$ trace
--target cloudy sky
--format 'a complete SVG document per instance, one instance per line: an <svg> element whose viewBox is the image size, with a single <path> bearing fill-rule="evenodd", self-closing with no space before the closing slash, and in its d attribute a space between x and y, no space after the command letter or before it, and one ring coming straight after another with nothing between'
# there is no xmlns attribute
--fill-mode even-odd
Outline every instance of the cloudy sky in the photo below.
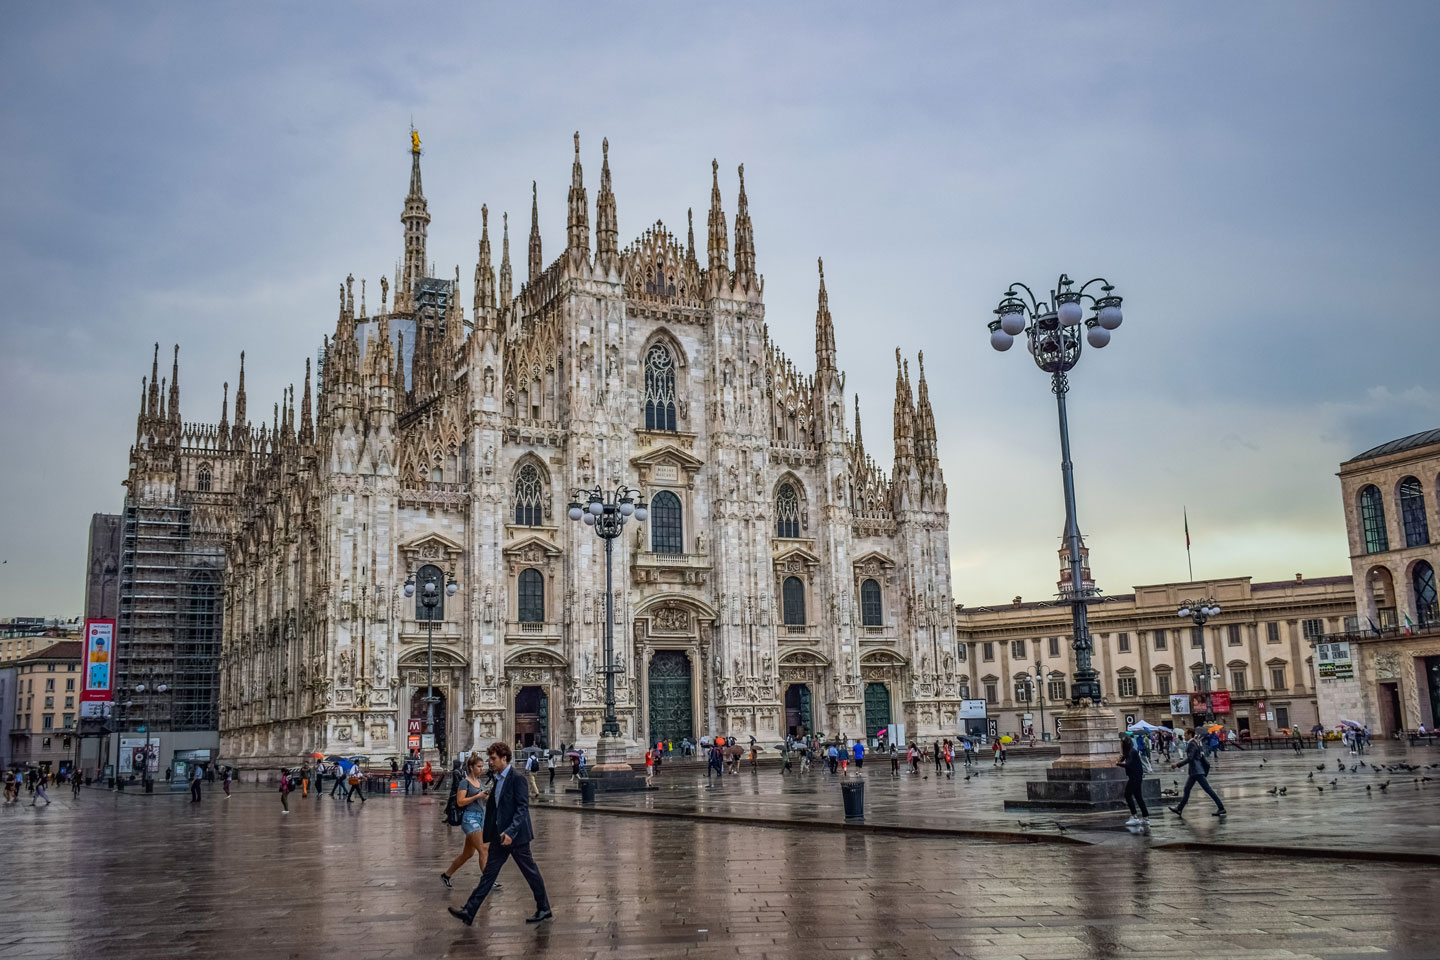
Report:
<svg viewBox="0 0 1440 960"><path fill-rule="evenodd" d="M154 342L181 344L184 415L213 421L244 349L252 417L267 412L334 322L336 284L349 272L377 283L400 255L408 124L424 137L431 259L471 277L483 203L515 214L522 271L531 179L537 180L547 260L562 248L573 131L579 130L593 202L602 135L609 138L623 243L660 217L680 233L689 206L703 225L713 156L733 216L737 164L744 162L771 334L802 367L812 365L816 255L824 256L841 362L862 402L868 447L888 459L895 349L925 351L949 492L955 598L970 605L1053 595L1062 515L1053 396L1023 349L993 353L983 324L1010 280L1048 289L1057 275L1110 277L1126 300L1126 321L1106 351L1088 351L1072 381L1071 418L1081 516L1099 586L1110 592L1187 577L1181 511L1188 507L1197 577L1348 573L1337 464L1384 440L1440 425L1436 296L1439 5L1258 4L760 4L456 5L12 4L0 44L0 291L0 615L78 615L89 515L119 510L140 387Z"/></svg>

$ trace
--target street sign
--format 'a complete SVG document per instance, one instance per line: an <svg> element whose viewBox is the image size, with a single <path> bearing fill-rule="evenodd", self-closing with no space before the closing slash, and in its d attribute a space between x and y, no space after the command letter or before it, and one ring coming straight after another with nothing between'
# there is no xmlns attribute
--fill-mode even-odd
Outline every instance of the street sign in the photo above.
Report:
<svg viewBox="0 0 1440 960"><path fill-rule="evenodd" d="M418 735L422 733L424 721L420 718L410 718L408 722L408 733Z"/></svg>
<svg viewBox="0 0 1440 960"><path fill-rule="evenodd" d="M1062 727L1062 718L1057 715L1054 719L1054 723L1055 729L1057 733L1061 731Z"/></svg>
<svg viewBox="0 0 1440 960"><path fill-rule="evenodd" d="M422 745L422 749L434 749L435 745L435 738L434 734L423 734L421 738Z"/></svg>
<svg viewBox="0 0 1440 960"><path fill-rule="evenodd" d="M1136 722L1136 715L1132 713L1127 713L1125 716L1125 724L1127 728L1135 724Z"/></svg>

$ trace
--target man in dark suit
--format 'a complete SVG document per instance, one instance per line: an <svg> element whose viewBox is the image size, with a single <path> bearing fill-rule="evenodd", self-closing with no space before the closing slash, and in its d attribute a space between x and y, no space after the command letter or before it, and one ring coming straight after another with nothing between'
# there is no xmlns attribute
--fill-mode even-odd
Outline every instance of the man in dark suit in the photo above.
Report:
<svg viewBox="0 0 1440 960"><path fill-rule="evenodd" d="M529 813L529 788L523 776L511 768L511 750L504 742L496 742L487 749L487 759L496 783L487 802L482 836L489 849L489 857L480 881L462 909L448 908L449 913L468 925L472 923L477 911L492 888L501 868L512 857L528 884L536 900L536 912L526 920L532 923L550 919L552 915L543 879L531 853L530 846L534 835Z"/></svg>

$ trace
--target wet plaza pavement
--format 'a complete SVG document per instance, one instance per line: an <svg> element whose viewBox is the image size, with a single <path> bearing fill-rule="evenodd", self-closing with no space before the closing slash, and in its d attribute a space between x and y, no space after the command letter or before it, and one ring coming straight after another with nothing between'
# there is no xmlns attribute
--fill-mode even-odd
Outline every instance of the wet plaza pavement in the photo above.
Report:
<svg viewBox="0 0 1440 960"><path fill-rule="evenodd" d="M198 806L179 796L85 790L77 803L62 789L52 807L0 809L7 882L0 884L0 959L94 958L509 957L863 957L1176 958L1433 957L1440 953L1440 884L1434 867L1102 845L1020 844L594 814L536 807L536 854L547 881L556 919L534 927L523 923L534 904L517 872L506 867L503 890L483 908L474 928L461 928L443 909L461 903L479 872L469 864L448 892L437 877L459 845L459 833L442 825L438 798L378 797L363 805L326 797L292 798L288 817L270 790L249 789L226 801L213 789ZM750 803L773 803L760 790Z"/></svg>

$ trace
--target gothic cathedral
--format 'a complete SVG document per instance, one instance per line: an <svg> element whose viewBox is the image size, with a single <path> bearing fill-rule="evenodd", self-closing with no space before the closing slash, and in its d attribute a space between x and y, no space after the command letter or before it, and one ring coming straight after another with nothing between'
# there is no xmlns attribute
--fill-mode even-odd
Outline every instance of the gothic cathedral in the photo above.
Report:
<svg viewBox="0 0 1440 960"><path fill-rule="evenodd" d="M310 753L402 754L416 719L433 706L435 756L502 739L516 745L596 744L604 710L605 543L565 513L577 490L637 487L650 509L646 523L629 522L613 545L616 694L620 728L631 745L717 733L772 741L788 733L863 736L902 722L913 739L953 735L968 686L953 623L945 488L922 360L914 383L897 349L893 464L888 476L864 451L857 399L852 433L821 264L813 373L804 373L770 341L741 166L732 245L714 163L704 262L696 254L693 220L683 242L659 221L622 249L605 147L593 224L576 136L564 252L546 264L533 201L526 282L514 292L507 222L497 275L484 207L469 317L460 302L460 278L429 277L419 139L412 140L409 191L403 206L404 252L393 283L382 277L376 314L349 277L340 287L338 321L320 351L313 404L308 360L299 413L292 387L267 426L246 420L242 361L232 427L226 410L219 425L181 425L177 398L166 412L144 397L130 485L200 502L227 521L219 701L221 758L242 767L278 766ZM429 608L403 591L408 577L440 583L440 603Z"/></svg>

